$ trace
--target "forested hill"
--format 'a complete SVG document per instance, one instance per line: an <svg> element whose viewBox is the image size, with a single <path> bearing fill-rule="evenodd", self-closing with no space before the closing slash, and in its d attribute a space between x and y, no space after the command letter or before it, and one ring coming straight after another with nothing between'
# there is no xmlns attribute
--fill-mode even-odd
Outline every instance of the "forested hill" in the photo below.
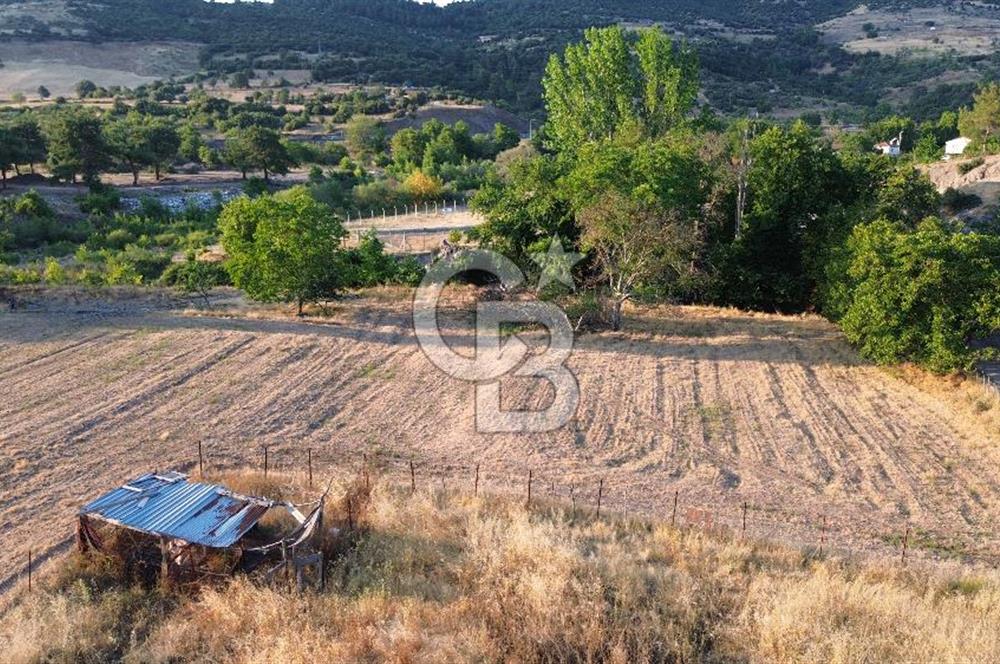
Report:
<svg viewBox="0 0 1000 664"><path fill-rule="evenodd" d="M964 58L959 54L922 59L850 52L821 37L815 26L850 12L861 3L855 0L474 0L441 7L404 0L277 0L273 3L209 3L197 0L0 0L0 5L21 5L26 9L4 27L0 39L181 40L204 43L203 64L206 69L226 73L255 65L267 68L309 68L317 80L439 85L528 112L540 106L538 82L548 55L578 37L583 28L618 23L635 27L655 23L695 44L702 60L707 97L721 111L841 104L854 108L872 108L884 100L886 87L913 86L957 70L989 73L997 68L997 56ZM942 106L952 106L969 95L975 83L966 75L959 85L936 93ZM949 5L941 2L871 0L865 4L873 10ZM897 105L906 103L913 92L907 89ZM45 6L47 11L27 11L31 5Z"/></svg>

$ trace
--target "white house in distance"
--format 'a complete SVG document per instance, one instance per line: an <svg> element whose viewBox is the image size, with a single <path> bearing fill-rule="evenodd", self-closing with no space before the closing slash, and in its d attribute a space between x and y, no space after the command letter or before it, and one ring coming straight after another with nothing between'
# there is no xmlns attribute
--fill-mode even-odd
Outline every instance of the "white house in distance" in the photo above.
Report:
<svg viewBox="0 0 1000 664"><path fill-rule="evenodd" d="M898 136L888 141L881 142L874 147L876 151L888 156L895 157L899 157L901 154L901 144L903 135L902 131Z"/></svg>
<svg viewBox="0 0 1000 664"><path fill-rule="evenodd" d="M971 139L964 137L959 137L945 142L945 158L946 160L963 155L965 151L971 143Z"/></svg>

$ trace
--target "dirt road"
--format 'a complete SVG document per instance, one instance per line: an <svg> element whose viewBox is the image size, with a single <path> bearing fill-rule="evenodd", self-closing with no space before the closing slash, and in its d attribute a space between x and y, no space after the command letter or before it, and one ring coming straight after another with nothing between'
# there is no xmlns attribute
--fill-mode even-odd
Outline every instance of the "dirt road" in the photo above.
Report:
<svg viewBox="0 0 1000 664"><path fill-rule="evenodd" d="M283 318L193 316L172 308L168 297L118 302L30 297L27 309L0 313L0 501L0 583L20 570L28 550L53 550L72 533L74 512L87 499L149 469L192 468L202 440L211 465L258 463L263 445L269 445L272 467L303 469L306 448L313 448L318 465L356 467L363 452L382 461L403 480L405 461L416 459L420 484L440 486L440 475L456 490L471 484L474 464L480 463L487 488L522 492L528 470L534 470L536 496L557 495L591 505L603 477L605 510L639 510L668 518L675 490L680 496L679 521L738 525L744 500L749 504L748 533L815 545L823 532L828 546L861 550L890 550L907 524L914 526L917 553L995 555L1000 482L996 472L996 435L938 398L861 362L830 325L820 319L745 315L723 310L687 309L631 319L631 331L579 337L570 363L583 391L577 417L570 425L552 433L527 435L483 434L474 430L473 388L434 369L413 340L406 301L350 300L322 323ZM505 404L541 404L552 397L543 383L516 382L504 385ZM447 333L458 346L471 344L467 325L455 322Z"/></svg>

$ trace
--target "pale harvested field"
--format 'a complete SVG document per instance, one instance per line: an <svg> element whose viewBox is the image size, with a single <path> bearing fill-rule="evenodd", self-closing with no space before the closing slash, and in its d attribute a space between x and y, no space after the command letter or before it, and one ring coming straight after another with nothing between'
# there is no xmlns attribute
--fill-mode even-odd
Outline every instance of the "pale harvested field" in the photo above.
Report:
<svg viewBox="0 0 1000 664"><path fill-rule="evenodd" d="M953 51L962 55L981 55L993 53L997 47L997 36L1000 29L1000 10L993 4L971 2L942 2L939 6L898 9L869 10L864 6L835 19L816 26L826 40L842 45L846 50L856 52L875 52L888 55L911 54L943 54ZM862 26L870 22L880 33L876 38L867 38Z"/></svg>
<svg viewBox="0 0 1000 664"><path fill-rule="evenodd" d="M548 434L490 435L474 431L472 388L435 370L413 341L405 299L395 296L347 301L322 323L283 318L276 313L198 316L175 309L168 296L107 303L27 294L28 309L0 313L0 395L0 586L21 568L28 550L55 552L69 545L75 510L87 499L148 469L192 468L200 439L212 465L258 463L262 444L270 446L272 468L303 469L306 448L314 449L318 466L358 466L364 453L380 460L403 481L406 459L416 460L419 483L471 490L472 468L479 462L487 488L523 492L528 469L535 471L535 496L558 495L593 504L599 478L605 478L604 509L639 510L668 518L675 489L680 495L679 521L738 525L743 501L750 503L748 534L802 543L860 551L893 552L892 537L914 526L916 555L936 556L949 546L985 560L997 560L996 517L1000 503L997 457L997 405L965 384L904 380L860 362L832 326L816 317L751 316L725 310L685 309L633 315L630 332L581 336L570 361L583 391L577 418L570 426ZM542 384L507 384L509 403L545 403L550 393ZM455 316L449 335L458 346L469 343L465 314Z"/></svg>
<svg viewBox="0 0 1000 664"><path fill-rule="evenodd" d="M73 41L51 41L31 42L15 41L0 42L0 59L5 64L0 70L0 99L10 99L11 93L20 92L35 99L38 86L45 85L53 96L75 96L75 85L82 80L90 80L100 86L119 85L133 87L174 76L185 75L197 70L200 44L182 42L108 43L99 44ZM7 11L16 6L0 5L0 24Z"/></svg>

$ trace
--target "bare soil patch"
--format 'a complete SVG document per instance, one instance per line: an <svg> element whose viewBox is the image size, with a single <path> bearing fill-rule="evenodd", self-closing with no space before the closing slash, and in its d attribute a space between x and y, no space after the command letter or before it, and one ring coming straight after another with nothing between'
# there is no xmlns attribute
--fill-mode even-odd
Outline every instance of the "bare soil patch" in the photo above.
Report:
<svg viewBox="0 0 1000 664"><path fill-rule="evenodd" d="M25 307L0 313L0 528L6 545L0 552L0 584L20 569L30 546L39 555L66 545L76 509L87 499L147 469L194 468L201 440L211 467L257 464L267 444L272 468L301 471L309 447L319 468L356 467L364 453L385 463L387 472L408 480L407 460L415 460L421 481L470 487L476 463L489 490L521 492L530 468L539 494L594 504L599 479L604 479L604 509L668 516L675 490L680 497L680 515L688 520L738 526L744 501L750 506L749 533L814 546L823 536L829 548L896 555L905 526L913 527L912 555L995 560L998 554L997 402L964 383L961 390L930 388L911 377L891 375L860 360L833 326L819 318L767 316L704 308L631 311L631 331L581 336L569 363L581 384L581 405L572 424L551 433L523 435L479 433L475 428L473 387L440 373L424 356L411 333L408 294L399 291L343 301L326 318L313 321L290 318L277 309L240 308L190 314L185 303L159 290L110 299L77 291L21 292ZM504 384L504 402L512 407L544 404L552 393L544 382L512 381ZM447 337L458 349L471 350L470 314L462 307L444 317Z"/></svg>
<svg viewBox="0 0 1000 664"><path fill-rule="evenodd" d="M418 127L432 119L436 119L446 124L453 124L459 121L464 121L469 125L472 133L491 132L496 123L502 123L526 135L529 130L529 123L523 118L504 110L491 105L466 105L438 102L433 102L420 108L416 113L416 117L408 117L392 120L387 123L389 131L393 133L408 127Z"/></svg>
<svg viewBox="0 0 1000 664"><path fill-rule="evenodd" d="M942 54L954 51L963 55L983 55L995 52L1000 31L1000 7L983 3L951 2L934 7L871 10L863 6L845 15L817 26L827 40L840 44L847 50L858 52L875 52L896 56L905 52L913 54ZM877 37L867 37L863 26L870 23L879 32Z"/></svg>
<svg viewBox="0 0 1000 664"><path fill-rule="evenodd" d="M197 71L199 44L183 42L97 43L66 41L43 41L39 42L11 41L0 43L0 59L5 65L0 71L0 98L9 99L12 93L19 91L33 98L39 85L45 85L54 96L72 96L77 82L88 79L100 86L121 85L131 87Z"/></svg>
<svg viewBox="0 0 1000 664"><path fill-rule="evenodd" d="M969 164L975 157L938 162L922 167L939 191L943 192L949 188L952 188L979 196L983 202L978 211L983 212L1000 204L1000 154L982 157L982 164L963 174L959 169L962 164Z"/></svg>

